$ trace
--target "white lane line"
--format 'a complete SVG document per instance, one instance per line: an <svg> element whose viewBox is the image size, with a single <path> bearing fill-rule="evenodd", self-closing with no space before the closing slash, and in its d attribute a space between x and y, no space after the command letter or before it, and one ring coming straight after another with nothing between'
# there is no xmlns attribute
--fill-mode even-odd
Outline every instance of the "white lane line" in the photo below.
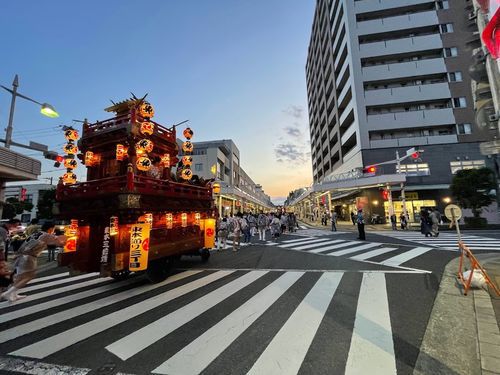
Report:
<svg viewBox="0 0 500 375"><path fill-rule="evenodd" d="M288 248L300 245L311 244L313 243L326 242L328 241L328 239L322 238L320 239L315 239L311 240L309 239L300 241L300 242L290 244L280 245L279 246L279 247L284 248Z"/></svg>
<svg viewBox="0 0 500 375"><path fill-rule="evenodd" d="M304 238L304 237L299 239L289 240L282 241L279 243L290 243L301 242L307 240L311 240L315 238L313 237L308 237Z"/></svg>
<svg viewBox="0 0 500 375"><path fill-rule="evenodd" d="M299 370L333 296L342 278L343 274L325 274L321 276L270 343L247 374L251 375L266 374L296 374Z"/></svg>
<svg viewBox="0 0 500 375"><path fill-rule="evenodd" d="M300 246L296 248L293 249L296 250L304 250L314 248L318 246L318 245L320 246L325 245L322 243L314 243L316 244ZM330 245L333 244L337 244L340 242L345 242L342 240L334 240L330 241L324 242Z"/></svg>
<svg viewBox="0 0 500 375"><path fill-rule="evenodd" d="M106 349L124 361L135 355L190 321L208 310L255 281L266 274L268 271L254 271L248 273L229 283L167 315L138 330L107 346Z"/></svg>
<svg viewBox="0 0 500 375"><path fill-rule="evenodd" d="M385 275L381 274L364 274L361 285L349 352L345 370L345 374L382 374L386 375L393 374L397 374L395 357L386 286Z"/></svg>
<svg viewBox="0 0 500 375"><path fill-rule="evenodd" d="M204 333L151 372L162 374L199 374L237 338L270 307L305 273L303 272L287 272L280 277Z"/></svg>
<svg viewBox="0 0 500 375"><path fill-rule="evenodd" d="M69 272L62 272L64 273L60 273L52 275L42 277L38 277L32 280L27 284L36 283L38 282L50 280L64 277L69 276Z"/></svg>
<svg viewBox="0 0 500 375"><path fill-rule="evenodd" d="M36 300L70 291L98 284L100 284L114 280L111 278L97 278L87 281L81 282L51 290L49 290L31 295L26 298L19 300L15 302L0 302L0 308L11 306L16 306Z"/></svg>
<svg viewBox="0 0 500 375"><path fill-rule="evenodd" d="M17 350L8 354L19 356L42 359L59 351L86 339L105 330L115 326L157 307L224 277L235 271L219 271L202 278L183 285L132 305L120 310L72 328Z"/></svg>
<svg viewBox="0 0 500 375"><path fill-rule="evenodd" d="M337 249L342 248L346 246L351 245L354 243L361 243L356 241L352 242L347 242L344 240L336 240L329 243L333 243L335 242L338 244L327 246L325 246L311 250L308 250L309 253L319 253L325 251Z"/></svg>
<svg viewBox="0 0 500 375"><path fill-rule="evenodd" d="M275 246L280 244L276 242L275 242L266 241L265 245L268 246Z"/></svg>
<svg viewBox="0 0 500 375"><path fill-rule="evenodd" d="M364 260L383 254L397 250L397 248L388 248L385 247L377 249L371 251L354 256L350 257L350 259L357 260Z"/></svg>
<svg viewBox="0 0 500 375"><path fill-rule="evenodd" d="M128 290L109 296L78 306L22 324L3 331L0 337L0 343L2 343L39 330L58 323L116 303L161 287L193 275L203 271L188 271L172 276L162 283L145 285L134 289Z"/></svg>
<svg viewBox="0 0 500 375"><path fill-rule="evenodd" d="M353 246L364 242L361 241L348 241L337 245L335 249L342 248L350 246ZM324 250L316 249L316 251L314 252L326 251L326 249Z"/></svg>
<svg viewBox="0 0 500 375"><path fill-rule="evenodd" d="M433 249L428 247L416 247L411 250L398 255L387 259L379 263L383 265L392 266L398 266Z"/></svg>
<svg viewBox="0 0 500 375"><path fill-rule="evenodd" d="M109 291L137 282L137 278L132 278L120 282L116 282L81 292L69 295L42 303L36 304L28 307L4 313L0 315L0 323L2 323L39 312L43 311L71 302Z"/></svg>
<svg viewBox="0 0 500 375"><path fill-rule="evenodd" d="M85 375L92 371L90 368L79 368L62 365L39 362L31 361L17 358L5 357L0 357L0 370L10 372L34 375Z"/></svg>
<svg viewBox="0 0 500 375"><path fill-rule="evenodd" d="M86 279L92 278L100 274L98 273L88 273L90 274L85 274L69 278L62 279L37 285L29 286L20 290L20 294L46 288L51 287L58 285Z"/></svg>
<svg viewBox="0 0 500 375"><path fill-rule="evenodd" d="M371 248L378 247L382 244L378 243L368 243L370 244L366 244L349 248L344 250L331 252L326 255L333 256L342 256L348 254L349 254L363 250L369 249Z"/></svg>

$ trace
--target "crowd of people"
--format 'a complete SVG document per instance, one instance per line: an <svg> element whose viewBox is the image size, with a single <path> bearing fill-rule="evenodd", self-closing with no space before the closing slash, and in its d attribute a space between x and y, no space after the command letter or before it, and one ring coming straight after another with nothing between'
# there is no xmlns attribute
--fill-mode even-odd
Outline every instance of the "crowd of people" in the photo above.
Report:
<svg viewBox="0 0 500 375"><path fill-rule="evenodd" d="M54 258L55 247L64 246L66 240L66 236L59 234L55 234L55 224L52 222L46 222L40 226L35 218L25 230L20 229L21 222L16 219L12 219L0 226L0 298L13 302L26 296L18 295L18 291L25 286L35 277L38 257L42 254L43 251L49 249L49 257ZM10 265L9 263L9 251L15 254Z"/></svg>
<svg viewBox="0 0 500 375"><path fill-rule="evenodd" d="M282 234L287 232L291 233L296 231L298 227L297 219L294 213L265 213L261 212L257 214L251 213L243 213L239 212L235 215L225 216L217 219L217 247L219 250L227 248L226 242L228 238L231 238L233 251L239 251L241 243L252 244L252 238L258 234L260 241L266 241L266 233L269 232L271 238L277 238Z"/></svg>

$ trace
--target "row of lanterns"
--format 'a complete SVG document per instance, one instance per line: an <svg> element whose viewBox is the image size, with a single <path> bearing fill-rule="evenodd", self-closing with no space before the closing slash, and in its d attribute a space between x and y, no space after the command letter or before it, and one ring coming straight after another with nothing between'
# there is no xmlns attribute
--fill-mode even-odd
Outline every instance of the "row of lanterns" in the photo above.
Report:
<svg viewBox="0 0 500 375"><path fill-rule="evenodd" d="M71 127L64 127L64 135L67 141L63 148L65 154L63 164L66 169L66 173L62 177L63 183L66 185L71 185L76 183L77 177L74 171L78 164L74 156L78 153L78 148L75 142L79 139L79 132Z"/></svg>
<svg viewBox="0 0 500 375"><path fill-rule="evenodd" d="M192 172L191 167L193 160L191 155L194 147L191 141L190 141L194 133L191 128L187 127L183 132L184 137L187 139L183 142L182 149L185 155L182 157L181 161L182 165L180 175L183 180L189 181L192 177Z"/></svg>
<svg viewBox="0 0 500 375"><path fill-rule="evenodd" d="M150 170L152 166L152 162L148 155L148 154L152 152L154 147L154 143L150 139L146 138L141 138L135 145L135 149L137 157L136 162L136 166L138 170L142 171L146 171ZM142 135L146 137L152 135L154 131L154 123L150 121L154 114L154 109L152 105L147 102L143 102L138 109L139 114L145 121L142 122L139 130Z"/></svg>

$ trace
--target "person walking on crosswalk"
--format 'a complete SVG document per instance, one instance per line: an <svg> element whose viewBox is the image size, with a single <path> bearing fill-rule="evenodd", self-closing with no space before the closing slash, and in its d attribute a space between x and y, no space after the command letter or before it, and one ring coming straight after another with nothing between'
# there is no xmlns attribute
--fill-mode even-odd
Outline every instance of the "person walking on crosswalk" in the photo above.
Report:
<svg viewBox="0 0 500 375"><path fill-rule="evenodd" d="M429 217L431 224L431 235L435 237L438 237L439 235L439 227L440 215L436 209L432 208L431 207L431 212L429 216Z"/></svg>
<svg viewBox="0 0 500 375"><path fill-rule="evenodd" d="M232 224L231 222L232 227L233 239L233 251L235 252L239 250L240 248L240 241L242 232L242 228L241 221L242 215L239 211L234 218L233 216Z"/></svg>
<svg viewBox="0 0 500 375"><path fill-rule="evenodd" d="M332 211L331 216L331 223L332 227L331 230L333 231L337 231L336 225L337 221L337 213L334 211Z"/></svg>
<svg viewBox="0 0 500 375"><path fill-rule="evenodd" d="M363 240L365 240L365 221L363 215L363 214L361 207L358 211L356 218L356 220L358 231L358 239Z"/></svg>
<svg viewBox="0 0 500 375"><path fill-rule="evenodd" d="M265 241L266 230L269 224L269 221L267 216L261 211L257 219L257 227L259 234L259 240L261 241Z"/></svg>
<svg viewBox="0 0 500 375"><path fill-rule="evenodd" d="M227 218L225 217L220 221L219 222L217 234L218 238L218 245L217 247L219 252L222 249L226 249L226 244L228 233L228 225Z"/></svg>

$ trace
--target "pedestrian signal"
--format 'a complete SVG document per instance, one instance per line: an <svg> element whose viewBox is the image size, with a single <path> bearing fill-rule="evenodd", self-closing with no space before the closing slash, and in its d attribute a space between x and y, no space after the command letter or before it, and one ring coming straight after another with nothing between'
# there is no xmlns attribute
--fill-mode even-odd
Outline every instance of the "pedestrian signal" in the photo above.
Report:
<svg viewBox="0 0 500 375"><path fill-rule="evenodd" d="M385 189L383 190L382 191L382 196L384 200L388 200L389 196L389 191Z"/></svg>
<svg viewBox="0 0 500 375"><path fill-rule="evenodd" d="M366 175L375 175L377 170L377 167L375 166L368 166L364 168L363 169L363 174Z"/></svg>

